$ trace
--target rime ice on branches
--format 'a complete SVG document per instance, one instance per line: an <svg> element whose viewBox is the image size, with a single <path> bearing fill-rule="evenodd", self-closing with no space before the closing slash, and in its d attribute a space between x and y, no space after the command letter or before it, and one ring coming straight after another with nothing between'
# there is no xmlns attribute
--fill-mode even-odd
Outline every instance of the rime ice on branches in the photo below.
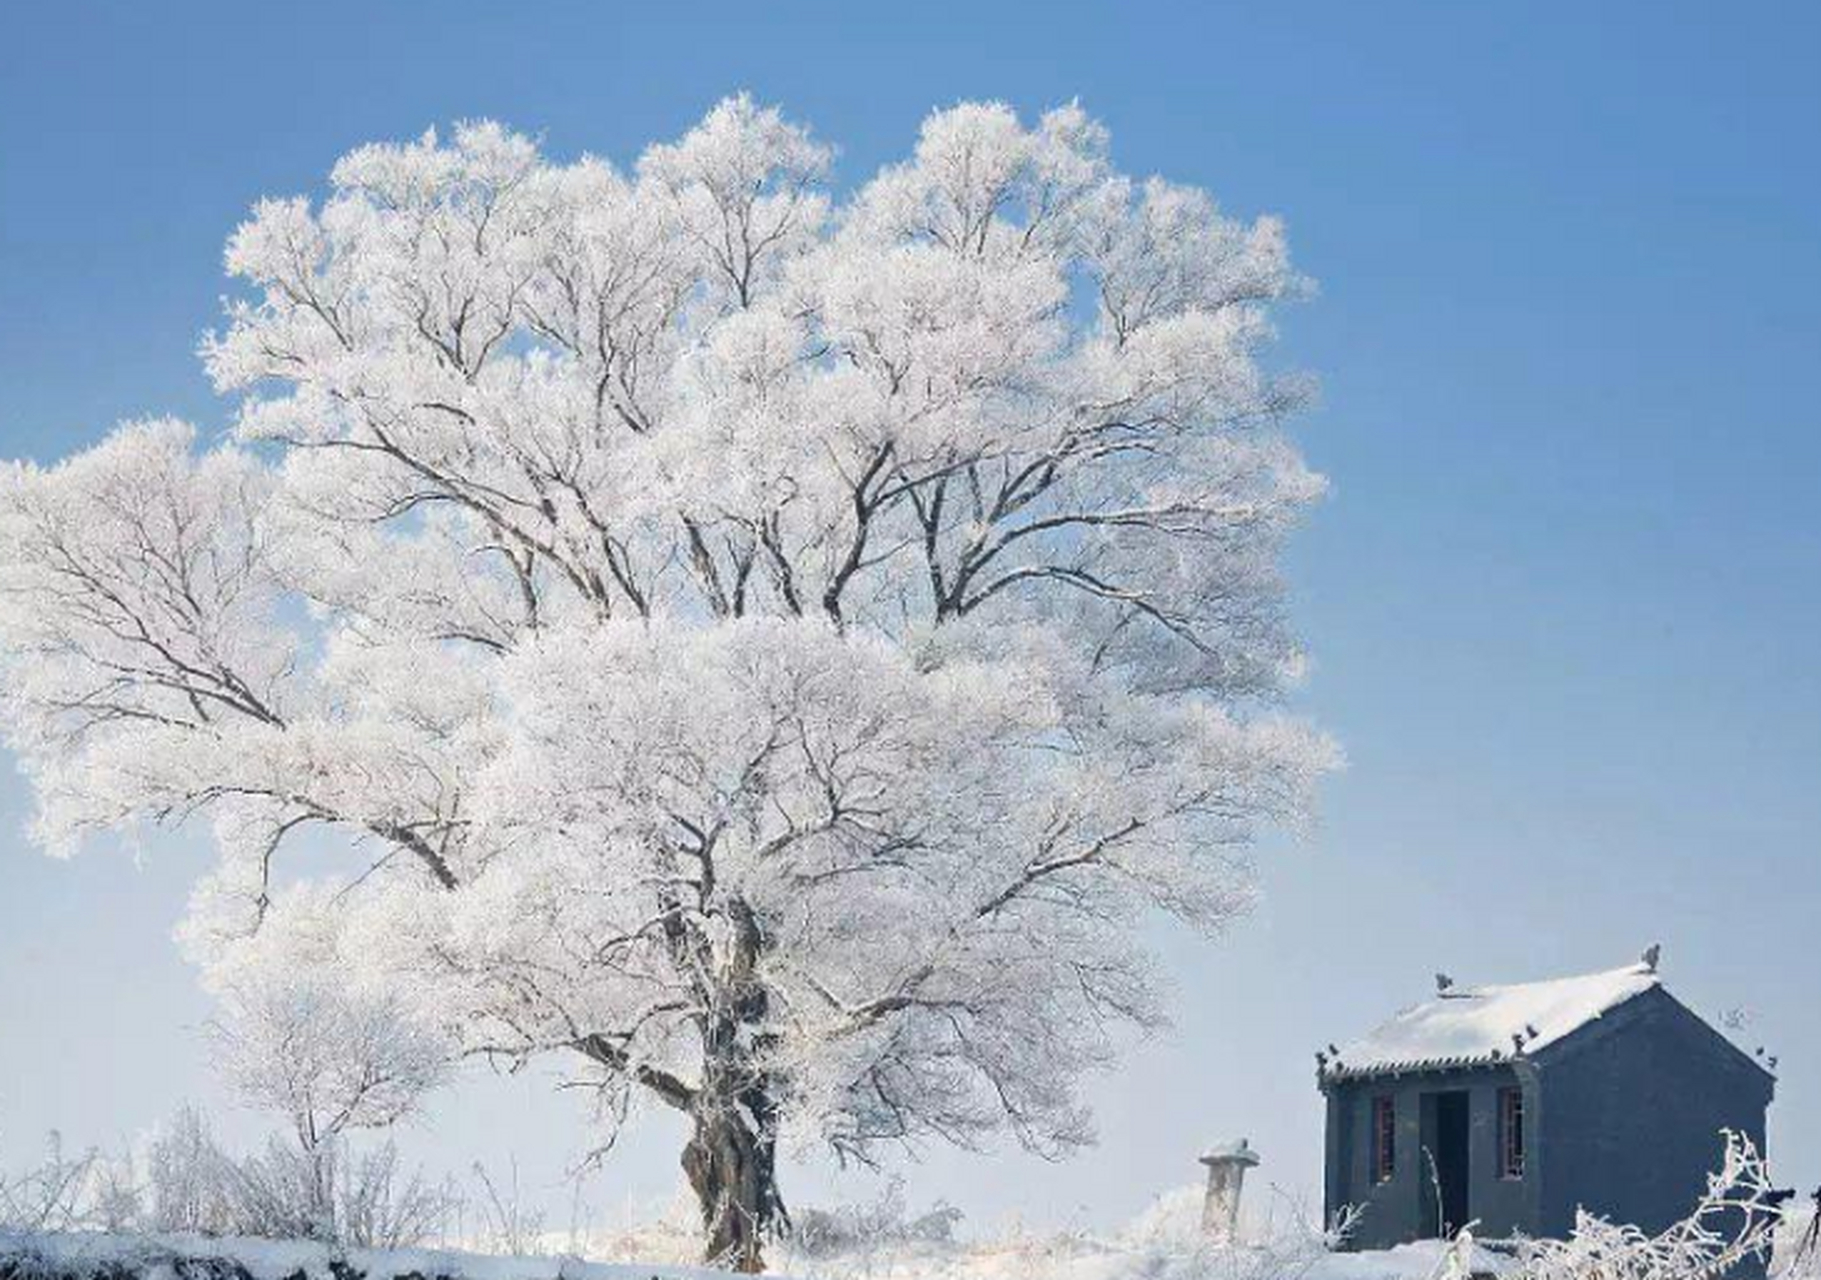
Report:
<svg viewBox="0 0 1821 1280"><path fill-rule="evenodd" d="M1261 367L1273 306L1299 291L1277 222L1226 218L1203 192L1118 174L1102 127L1071 105L1027 126L1003 105L964 104L929 117L911 155L839 199L826 186L831 151L801 127L740 97L624 172L597 158L562 164L492 123L356 151L337 163L326 200L264 200L229 242L226 265L245 288L203 353L218 388L239 398L235 440L201 452L181 424L139 423L59 466L15 466L0 484L0 607L9 730L39 789L41 839L60 848L94 831L207 816L221 851L187 934L210 971L281 975L300 966L397 1003L468 1051L515 1059L562 1054L599 1087L611 1120L637 1100L682 1111L710 1255L756 1268L762 1239L785 1224L775 1159L787 1140L866 1160L885 1142L1015 1140L1051 1152L1090 1140L1076 1081L1110 1054L1119 1025L1159 1019L1158 988L1132 925L1155 909L1216 929L1251 902L1248 846L1259 823L1296 820L1333 749L1273 706L1302 661L1282 617L1279 544L1320 487L1281 432L1305 388ZM360 876L310 875L310 828L339 832L369 857Z"/></svg>

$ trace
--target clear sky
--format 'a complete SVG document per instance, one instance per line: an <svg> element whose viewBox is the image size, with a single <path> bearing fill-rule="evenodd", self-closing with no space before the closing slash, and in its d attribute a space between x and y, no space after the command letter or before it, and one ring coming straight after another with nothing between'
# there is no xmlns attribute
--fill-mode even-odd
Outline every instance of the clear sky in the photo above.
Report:
<svg viewBox="0 0 1821 1280"><path fill-rule="evenodd" d="M1194 1175L1201 1144L1246 1133L1286 1189L1317 1186L1321 1125L1311 1051L1426 993L1433 968L1492 981L1616 965L1661 939L1671 987L1703 1013L1741 1005L1756 1013L1745 1035L1783 1058L1772 1145L1788 1180L1821 1181L1821 520L1821 162L1821 7L1810 4L957 4L312 4L11 4L0 9L0 454L52 459L93 441L121 416L174 411L217 431L226 419L192 352L219 309L223 239L257 196L313 190L345 149L480 115L540 134L558 157L590 150L624 162L740 87L783 105L841 147L844 182L904 153L925 111L966 97L1001 97L1029 113L1075 96L1110 125L1122 166L1208 186L1234 212L1279 212L1321 296L1284 317L1285 356L1323 377L1324 404L1297 433L1335 490L1293 550L1297 611L1316 663L1301 705L1341 738L1351 758L1309 840L1268 850L1265 910L1223 945L1165 939L1180 985L1178 1025L1097 1086L1104 1145L1069 1165L933 1153L905 1170L913 1202L948 1196L978 1220L1108 1221ZM206 854L193 835L53 863L27 845L25 787L0 777L0 1159L17 1160L52 1125L77 1143L117 1141L212 1088L193 1028L208 1010L169 936ZM524 1184L566 1221L560 1170L588 1141L585 1113L537 1080L465 1085L405 1142L443 1169L517 1153ZM670 1134L648 1126L589 1187L594 1206L624 1206L674 1182ZM802 1200L867 1192L811 1170L786 1189Z"/></svg>

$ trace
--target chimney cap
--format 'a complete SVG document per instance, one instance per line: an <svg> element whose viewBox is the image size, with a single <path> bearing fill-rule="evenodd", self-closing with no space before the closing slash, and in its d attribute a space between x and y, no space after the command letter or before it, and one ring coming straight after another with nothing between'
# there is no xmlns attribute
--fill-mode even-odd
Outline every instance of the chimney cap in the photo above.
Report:
<svg viewBox="0 0 1821 1280"><path fill-rule="evenodd" d="M1219 1164L1238 1164L1250 1167L1258 1165L1262 1159L1256 1151L1250 1147L1248 1139L1243 1138L1216 1145L1200 1158L1200 1163L1211 1166Z"/></svg>

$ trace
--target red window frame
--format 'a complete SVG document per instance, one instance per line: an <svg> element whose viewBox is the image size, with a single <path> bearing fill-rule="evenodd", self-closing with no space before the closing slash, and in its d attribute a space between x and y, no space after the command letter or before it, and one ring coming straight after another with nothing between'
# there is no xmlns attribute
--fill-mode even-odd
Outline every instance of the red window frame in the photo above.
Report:
<svg viewBox="0 0 1821 1280"><path fill-rule="evenodd" d="M1524 1127L1524 1102L1522 1088L1508 1087L1499 1090L1499 1177L1506 1180L1518 1180L1524 1178L1526 1153Z"/></svg>
<svg viewBox="0 0 1821 1280"><path fill-rule="evenodd" d="M1392 1181L1396 1170L1396 1104L1394 1095L1378 1095L1372 1099L1373 1167L1374 1181L1381 1183Z"/></svg>

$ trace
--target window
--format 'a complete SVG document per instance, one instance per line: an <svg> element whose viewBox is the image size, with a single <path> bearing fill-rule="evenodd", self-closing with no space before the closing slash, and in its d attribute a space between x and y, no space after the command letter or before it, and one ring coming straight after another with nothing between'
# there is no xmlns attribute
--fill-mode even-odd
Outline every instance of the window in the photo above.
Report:
<svg viewBox="0 0 1821 1280"><path fill-rule="evenodd" d="M1525 1170L1524 1106L1522 1090L1518 1088L1504 1088L1499 1091L1499 1176L1504 1179L1522 1179Z"/></svg>
<svg viewBox="0 0 1821 1280"><path fill-rule="evenodd" d="M1385 1095L1373 1098L1372 1118L1373 1126L1373 1166L1375 1182L1388 1182L1393 1178L1396 1166L1396 1110L1394 1096Z"/></svg>

